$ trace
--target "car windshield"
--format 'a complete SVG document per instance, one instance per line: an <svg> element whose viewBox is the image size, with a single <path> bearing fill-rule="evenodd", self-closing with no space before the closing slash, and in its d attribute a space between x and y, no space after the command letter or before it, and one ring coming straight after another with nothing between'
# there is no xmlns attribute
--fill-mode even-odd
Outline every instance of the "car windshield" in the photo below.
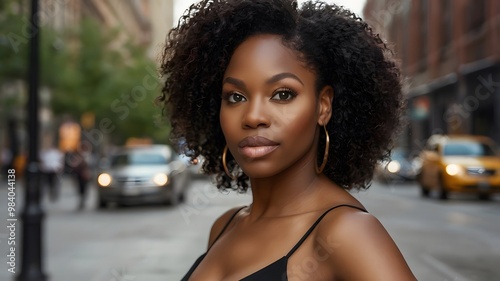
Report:
<svg viewBox="0 0 500 281"><path fill-rule="evenodd" d="M405 150L401 149L393 149L391 153L391 159L396 160L404 160L408 157L408 153Z"/></svg>
<svg viewBox="0 0 500 281"><path fill-rule="evenodd" d="M446 156L495 156L495 153L492 148L488 145L484 143L468 141L462 141L458 142L454 142L444 145L443 155Z"/></svg>
<svg viewBox="0 0 500 281"><path fill-rule="evenodd" d="M125 154L115 155L111 160L111 166L137 165L163 165L167 164L167 159L160 154L154 153L132 153L130 154Z"/></svg>

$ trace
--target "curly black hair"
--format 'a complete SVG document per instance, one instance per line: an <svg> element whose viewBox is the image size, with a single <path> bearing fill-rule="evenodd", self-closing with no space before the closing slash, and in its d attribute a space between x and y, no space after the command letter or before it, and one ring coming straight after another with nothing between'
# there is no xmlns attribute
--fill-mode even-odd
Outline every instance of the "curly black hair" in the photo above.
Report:
<svg viewBox="0 0 500 281"><path fill-rule="evenodd" d="M162 56L161 71L165 81L159 101L164 104L164 111L172 126L171 137L175 143L185 143L178 150L194 159L200 155L204 155L203 171L208 174L216 174L218 189L230 188L243 192L248 189L248 177L242 173L235 182L224 173L221 157L225 143L219 120L223 76L234 50L249 36L260 34L271 34L280 36L284 45L298 53L305 64L317 73L316 89L318 93L326 85L333 86L332 116L327 126L330 137L330 156L323 173L334 182L345 189L365 189L369 187L377 161L387 159L395 139L396 132L400 126L403 106L402 80L398 66L392 57L393 53L373 30L356 15L341 7L320 2L306 2L299 9L295 0L204 0L191 6L181 18L177 27L170 30ZM325 137L320 137L317 159L322 160L325 147ZM228 166L230 170L238 164L228 155Z"/></svg>

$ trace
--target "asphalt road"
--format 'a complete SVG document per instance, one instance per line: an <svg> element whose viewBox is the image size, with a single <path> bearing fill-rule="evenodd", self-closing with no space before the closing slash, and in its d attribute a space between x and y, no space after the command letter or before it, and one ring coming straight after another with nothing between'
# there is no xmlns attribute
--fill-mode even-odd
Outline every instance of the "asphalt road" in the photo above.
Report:
<svg viewBox="0 0 500 281"><path fill-rule="evenodd" d="M179 280L199 255L205 250L209 228L216 217L231 207L248 204L251 200L250 196L233 193L221 195L209 182L198 180L193 182L185 203L176 207L160 206L141 206L100 210L95 209L95 189L89 194L86 209L77 212L76 190L72 182L64 179L61 195L57 202L51 202L44 196L43 204L46 215L44 222L43 268L51 281L152 281ZM387 186L375 183L369 190L355 194L384 225L397 243L418 279L422 281L500 281L500 196L486 202L478 200L472 196L451 196L450 200L444 202L436 199L422 199L415 184L391 184ZM9 252L8 238L11 234L7 226L7 191L4 177L0 183L0 222L6 226L0 227L0 280L11 281L16 275L8 272L7 256ZM19 205L23 202L22 182L17 182L16 196L18 203L17 215L20 215ZM16 273L20 270L20 246L16 250ZM14 232L19 246L21 240L20 222Z"/></svg>

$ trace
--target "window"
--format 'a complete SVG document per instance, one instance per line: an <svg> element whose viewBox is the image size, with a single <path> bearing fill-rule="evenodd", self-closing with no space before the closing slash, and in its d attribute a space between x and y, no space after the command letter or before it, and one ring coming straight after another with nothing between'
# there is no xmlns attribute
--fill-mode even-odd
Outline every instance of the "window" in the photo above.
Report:
<svg viewBox="0 0 500 281"><path fill-rule="evenodd" d="M468 20L468 28L470 31L480 29L484 22L485 22L486 16L486 7L487 1L485 0L475 0L469 2L469 5L466 17Z"/></svg>
<svg viewBox="0 0 500 281"><path fill-rule="evenodd" d="M452 0L443 0L442 3L442 26L441 24L442 30L441 34L442 38L442 46L443 48L447 46L451 41L452 40L453 28L452 30L453 24L452 26L453 13Z"/></svg>
<svg viewBox="0 0 500 281"><path fill-rule="evenodd" d="M464 141L462 142L454 142L447 144L444 148L443 155L446 156L494 156L495 154L492 148L488 145L483 143L473 142L468 142Z"/></svg>
<svg viewBox="0 0 500 281"><path fill-rule="evenodd" d="M420 16L419 14L420 20L420 54L419 58L420 64L420 70L422 71L426 69L428 52L428 16L429 12L428 5L428 0L421 0L420 3Z"/></svg>

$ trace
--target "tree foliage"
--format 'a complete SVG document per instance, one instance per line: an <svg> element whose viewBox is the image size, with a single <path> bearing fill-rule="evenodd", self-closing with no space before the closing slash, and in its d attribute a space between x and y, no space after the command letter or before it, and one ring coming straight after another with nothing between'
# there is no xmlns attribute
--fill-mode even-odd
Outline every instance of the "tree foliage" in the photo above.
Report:
<svg viewBox="0 0 500 281"><path fill-rule="evenodd" d="M44 25L40 30L40 78L41 85L49 88L52 94L51 107L56 116L70 115L77 120L85 113L93 113L95 117L95 129L100 129L112 139L115 144L123 143L128 137L147 137L159 142L166 142L169 129L159 124L161 109L154 106L154 101L161 88L154 62L147 57L145 48L129 42L117 44L121 39L119 30L105 30L95 21L86 19L81 22L80 26L57 32ZM27 17L9 9L5 9L0 12L0 84L27 77L29 39L31 38ZM99 127L106 123L106 129Z"/></svg>

